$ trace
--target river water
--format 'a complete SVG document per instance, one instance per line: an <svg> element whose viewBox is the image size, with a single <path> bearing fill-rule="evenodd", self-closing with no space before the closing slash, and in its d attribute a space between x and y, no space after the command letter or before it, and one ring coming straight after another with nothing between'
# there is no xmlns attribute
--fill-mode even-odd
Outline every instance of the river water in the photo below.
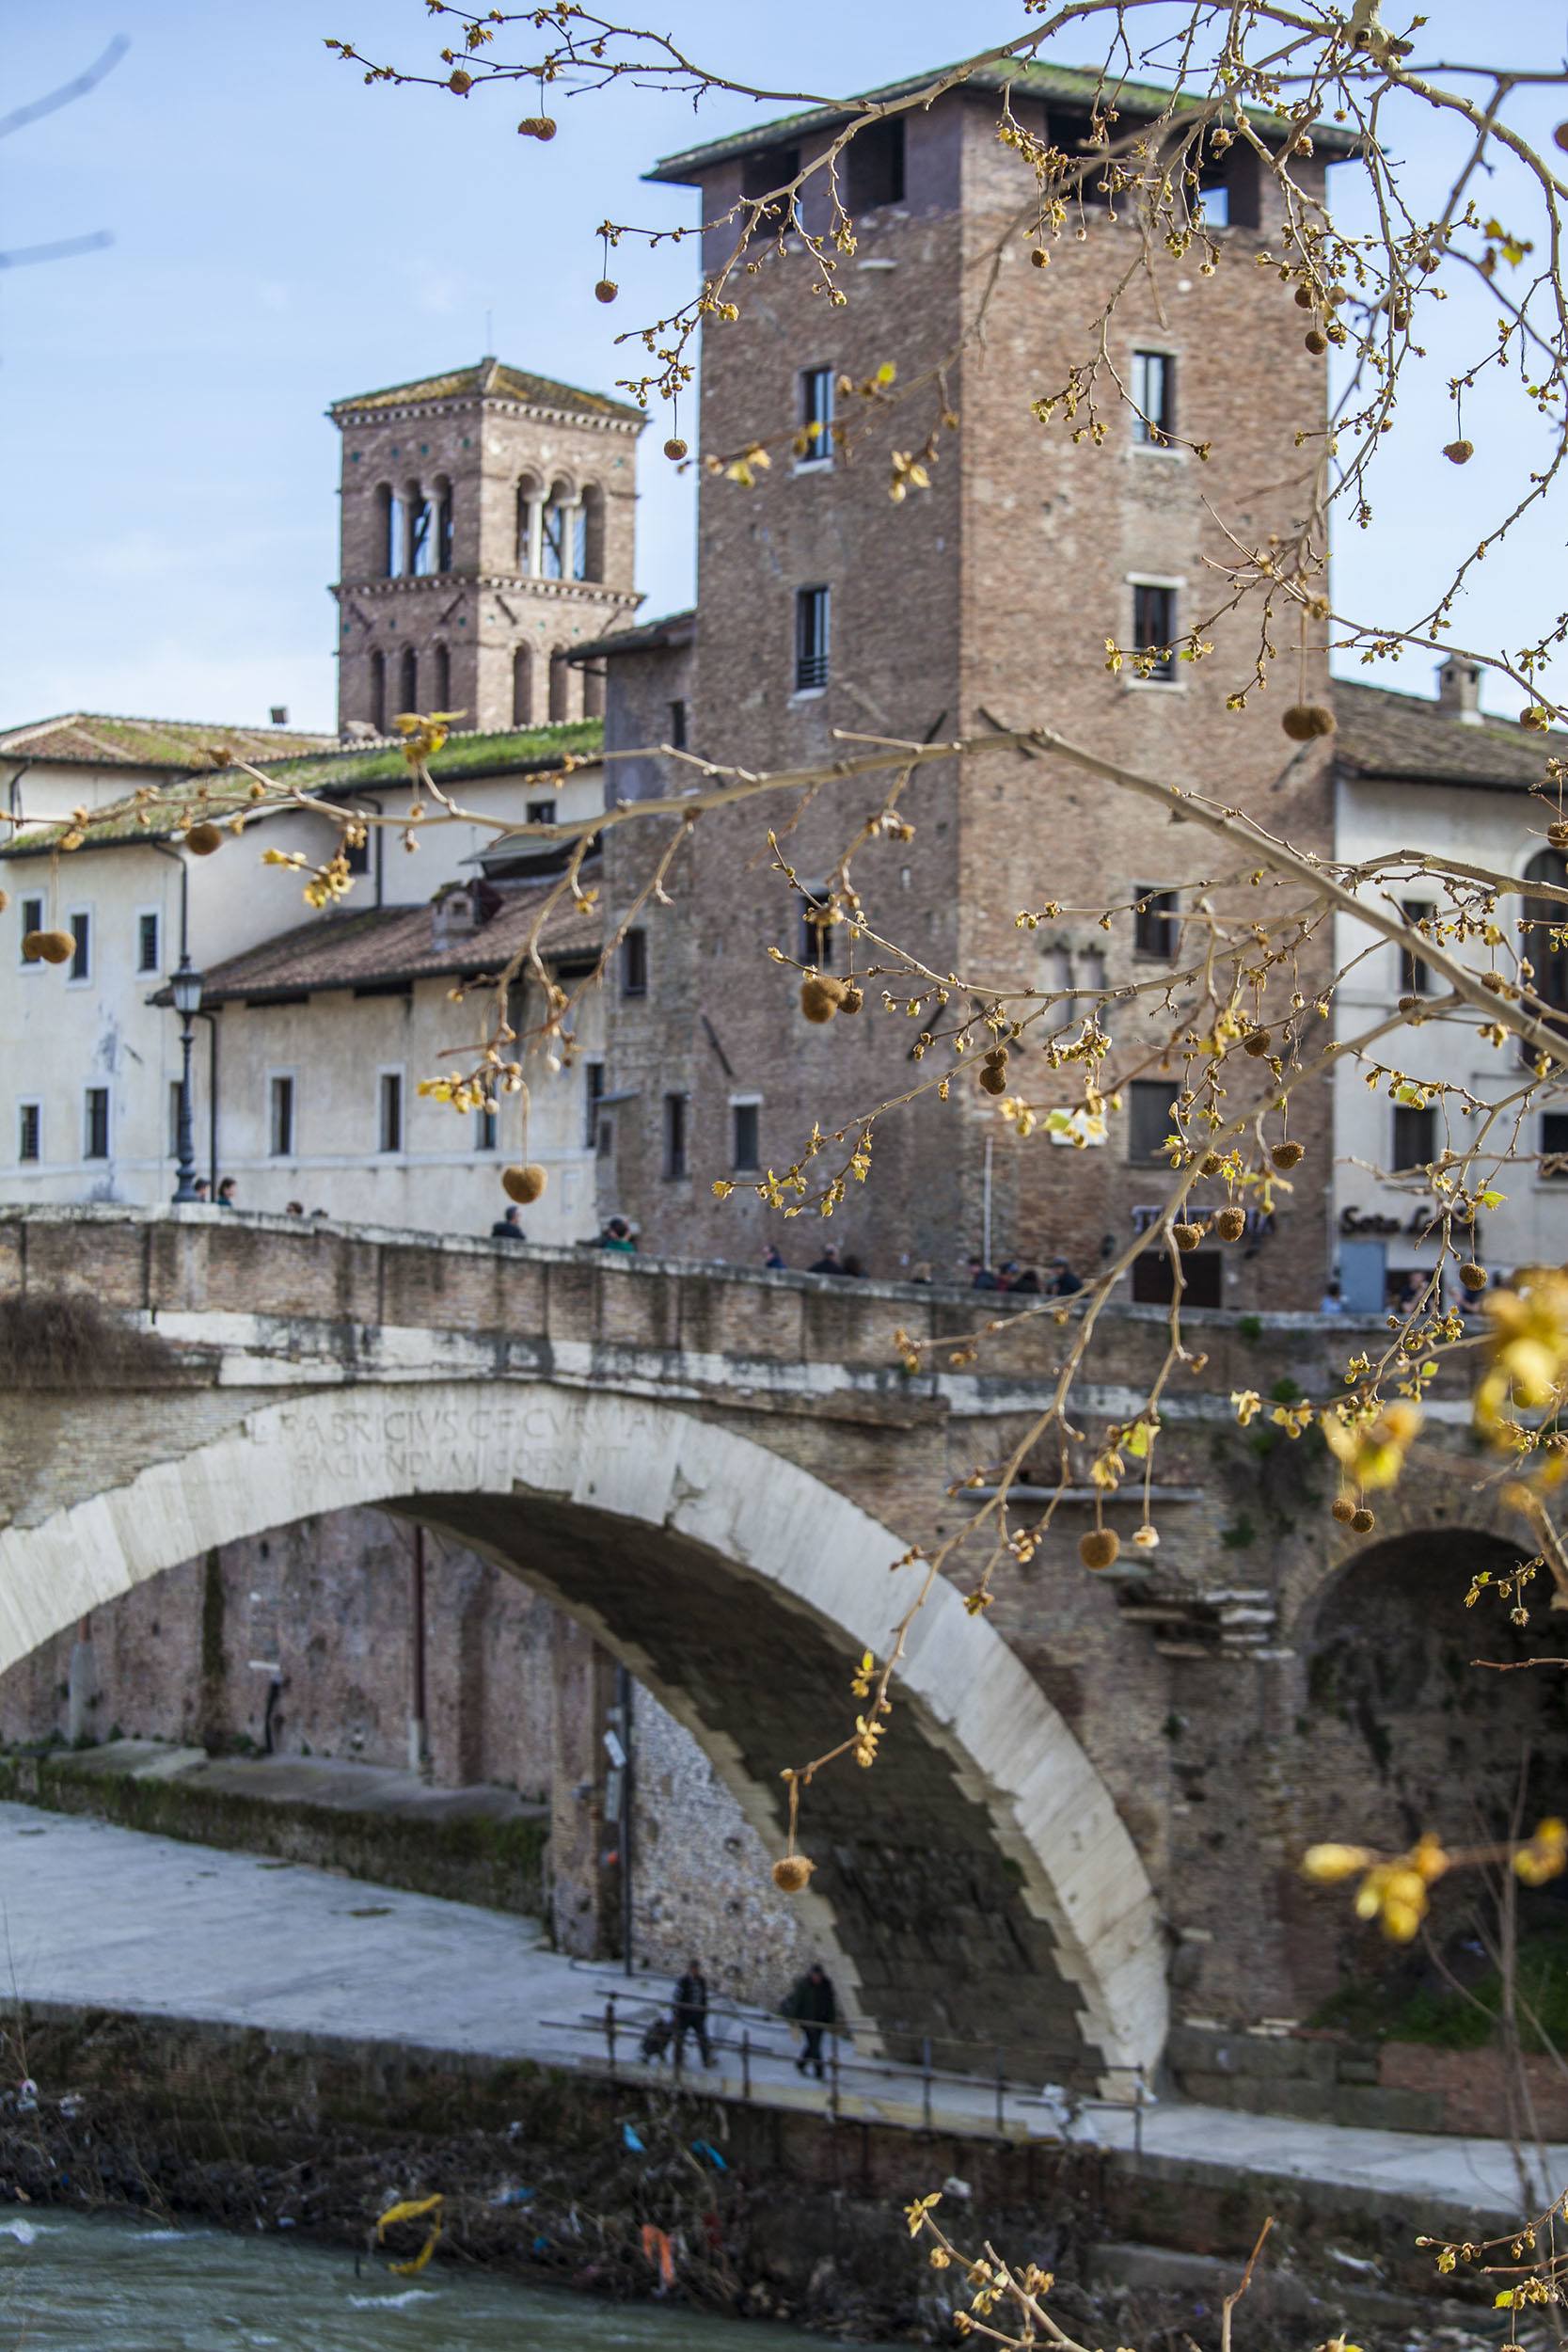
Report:
<svg viewBox="0 0 1568 2352"><path fill-rule="evenodd" d="M195 2229L178 2231L15 2206L0 2208L0 2352L820 2352L822 2340L762 2323L733 2322L655 2306L602 2303L589 2296L436 2265L414 2280L394 2278L366 2263L356 2278L353 2253Z"/></svg>

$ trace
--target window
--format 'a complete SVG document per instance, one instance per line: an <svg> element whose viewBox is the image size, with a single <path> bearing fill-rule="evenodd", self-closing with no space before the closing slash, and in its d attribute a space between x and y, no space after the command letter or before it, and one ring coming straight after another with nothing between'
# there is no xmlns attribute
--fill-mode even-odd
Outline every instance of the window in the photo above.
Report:
<svg viewBox="0 0 1568 2352"><path fill-rule="evenodd" d="M536 576L540 568L540 547L537 530L542 493L537 480L529 474L519 480L516 496L516 569L522 576Z"/></svg>
<svg viewBox="0 0 1568 2352"><path fill-rule="evenodd" d="M829 672L829 590L825 585L799 589L796 599L796 644L795 687L796 692L816 691L827 687Z"/></svg>
<svg viewBox="0 0 1568 2352"><path fill-rule="evenodd" d="M551 654L548 679L548 717L551 723L563 722L571 716L570 705L573 675L565 650L560 649Z"/></svg>
<svg viewBox="0 0 1568 2352"><path fill-rule="evenodd" d="M1437 1152L1437 1112L1434 1104L1422 1107L1395 1104L1393 1118L1393 1168L1407 1170L1424 1167L1435 1158Z"/></svg>
<svg viewBox="0 0 1568 2352"><path fill-rule="evenodd" d="M475 1112L475 1151L483 1153L494 1152L498 1144L498 1114L494 1105L482 1105Z"/></svg>
<svg viewBox="0 0 1568 2352"><path fill-rule="evenodd" d="M401 1072L382 1072L378 1077L378 1150L383 1153L397 1153L403 1150L403 1075Z"/></svg>
<svg viewBox="0 0 1568 2352"><path fill-rule="evenodd" d="M41 1158L41 1104L36 1101L20 1103L18 1109L18 1158L20 1163L38 1163Z"/></svg>
<svg viewBox="0 0 1568 2352"><path fill-rule="evenodd" d="M106 1160L110 1154L110 1095L107 1087L89 1087L84 1093L84 1158L89 1160Z"/></svg>
<svg viewBox="0 0 1568 2352"><path fill-rule="evenodd" d="M675 699L669 704L668 739L671 748L677 750L686 748L688 743L688 719L687 705L684 699Z"/></svg>
<svg viewBox="0 0 1568 2352"><path fill-rule="evenodd" d="M400 664L400 711L406 713L416 713L419 708L418 655L413 647L405 647L403 652Z"/></svg>
<svg viewBox="0 0 1568 2352"><path fill-rule="evenodd" d="M1568 950L1551 946L1549 931L1568 923L1568 904L1560 899L1531 894L1526 890L1522 914L1528 929L1522 940L1522 952L1527 955L1534 970L1533 990L1544 1005L1555 1015L1568 1014ZM1559 851L1547 850L1534 856L1525 869L1524 882L1544 882L1561 888L1568 881L1568 862Z"/></svg>
<svg viewBox="0 0 1568 2352"><path fill-rule="evenodd" d="M528 646L519 646L515 651L513 659L513 723L515 727L526 727L532 723L531 653Z"/></svg>
<svg viewBox="0 0 1568 2352"><path fill-rule="evenodd" d="M769 195L776 189L795 180L800 169L800 150L797 147L777 147L748 155L742 161L742 196L754 201ZM760 215L758 227L775 233L786 223L793 207L792 199L782 199Z"/></svg>
<svg viewBox="0 0 1568 2352"><path fill-rule="evenodd" d="M1136 886L1134 915L1134 949L1137 954L1164 961L1174 961L1178 949L1180 920L1177 893L1141 884Z"/></svg>
<svg viewBox="0 0 1568 2352"><path fill-rule="evenodd" d="M398 576L402 567L403 539L403 509L401 501L388 485L378 485L376 496L379 511L379 552L383 576L390 578Z"/></svg>
<svg viewBox="0 0 1568 2352"><path fill-rule="evenodd" d="M1544 1180L1559 1182L1568 1180L1568 1112L1545 1112L1542 1118L1541 1147L1543 1158L1539 1172ZM24 1150L22 1157L29 1156Z"/></svg>
<svg viewBox="0 0 1568 2352"><path fill-rule="evenodd" d="M1230 191L1227 182L1222 180L1203 184L1200 192L1205 222L1210 229L1227 228L1230 225Z"/></svg>
<svg viewBox="0 0 1568 2352"><path fill-rule="evenodd" d="M1172 586L1138 583L1133 588L1133 644L1138 653L1153 650L1157 657L1146 672L1141 664L1139 674L1159 679L1172 679L1175 674L1176 595Z"/></svg>
<svg viewBox="0 0 1568 2352"><path fill-rule="evenodd" d="M20 953L20 941L31 933L43 930L44 924L44 900L42 897L30 895L21 898L19 904L20 926L19 942L19 957ZM41 962L29 968L43 969Z"/></svg>
<svg viewBox="0 0 1568 2352"><path fill-rule="evenodd" d="M1164 1145L1172 1129L1172 1105L1175 1090L1171 1080L1132 1081L1127 1090L1129 1101L1129 1125L1128 1160L1146 1163L1164 1159Z"/></svg>
<svg viewBox="0 0 1568 2352"><path fill-rule="evenodd" d="M1218 1309L1222 1304L1222 1269L1220 1250L1201 1248L1180 1258L1184 1306ZM1143 1250L1132 1263L1131 1290L1132 1304L1170 1305L1176 1285L1169 1257L1164 1248Z"/></svg>
<svg viewBox="0 0 1568 2352"><path fill-rule="evenodd" d="M736 1102L732 1104L733 1138L732 1166L736 1172L757 1170L760 1167L760 1104L754 1100Z"/></svg>
<svg viewBox="0 0 1568 2352"><path fill-rule="evenodd" d="M575 548L573 532L576 510L565 485L558 484L551 490L549 500L544 510L542 527L542 567L544 577L556 580L574 577L570 568Z"/></svg>
<svg viewBox="0 0 1568 2352"><path fill-rule="evenodd" d="M905 192L905 126L901 118L870 124L852 138L844 155L847 208L852 215L879 206L903 202Z"/></svg>
<svg viewBox="0 0 1568 2352"><path fill-rule="evenodd" d="M834 371L828 367L815 367L800 373L800 466L832 465L833 454L832 429L833 414Z"/></svg>
<svg viewBox="0 0 1568 2352"><path fill-rule="evenodd" d="M688 1173L687 1134L688 1097L683 1093L671 1092L663 1097L663 1171L666 1181L684 1180Z"/></svg>
<svg viewBox="0 0 1568 2352"><path fill-rule="evenodd" d="M832 970L835 960L835 926L819 918L828 911L828 900L808 889L800 902L800 961L824 971Z"/></svg>
<svg viewBox="0 0 1568 2352"><path fill-rule="evenodd" d="M586 506L580 501L569 511L571 521L570 549L571 557L570 579L583 580L590 577L588 565L589 548L589 518Z"/></svg>
<svg viewBox="0 0 1568 2352"><path fill-rule="evenodd" d="M553 798L527 802L526 807L527 821L533 824L553 825L556 820L556 803Z"/></svg>
<svg viewBox="0 0 1568 2352"><path fill-rule="evenodd" d="M180 1152L181 1114L184 1091L182 1082L177 1079L169 1082L167 1093L167 1152L170 1157L178 1159Z"/></svg>
<svg viewBox="0 0 1568 2352"><path fill-rule="evenodd" d="M270 1085L269 1151L273 1157L292 1157L294 1149L295 1111L295 1089L293 1077L286 1073L272 1076Z"/></svg>
<svg viewBox="0 0 1568 2352"><path fill-rule="evenodd" d="M600 1110L605 1089L605 1065L600 1062L589 1062L584 1067L584 1146L597 1153L603 1151L603 1140L600 1130Z"/></svg>
<svg viewBox="0 0 1568 2352"><path fill-rule="evenodd" d="M453 550L453 500L451 486L448 482L437 485L436 514L436 569L443 574L451 572Z"/></svg>
<svg viewBox="0 0 1568 2352"><path fill-rule="evenodd" d="M1164 353L1136 350L1132 356L1132 385L1133 443L1155 447L1167 446L1174 427L1175 360Z"/></svg>
<svg viewBox="0 0 1568 2352"><path fill-rule="evenodd" d="M68 979L74 982L89 981L92 975L91 916L87 912L78 911L68 915L67 924L73 942L73 948L69 966Z"/></svg>
<svg viewBox="0 0 1568 2352"><path fill-rule="evenodd" d="M589 580L603 580L606 575L605 523L605 500L597 485L589 484L584 486L580 495L580 567L577 577Z"/></svg>
<svg viewBox="0 0 1568 2352"><path fill-rule="evenodd" d="M1400 970L1399 987L1401 995L1420 995L1430 991L1430 972L1425 961L1411 948L1402 945L1399 949ZM1428 901L1408 901L1402 903L1401 910L1405 922L1414 929L1434 915L1434 903Z"/></svg>
<svg viewBox="0 0 1568 2352"><path fill-rule="evenodd" d="M138 914L136 934L136 969L139 974L158 973L160 961L160 919L155 910Z"/></svg>
<svg viewBox="0 0 1568 2352"><path fill-rule="evenodd" d="M369 719L377 735L384 735L387 729L386 677L386 659L383 652L378 649L372 651L370 658L370 701Z"/></svg>
<svg viewBox="0 0 1568 2352"><path fill-rule="evenodd" d="M362 839L342 840L341 849L349 874L358 876L368 875L371 867L371 839L368 826Z"/></svg>
<svg viewBox="0 0 1568 2352"><path fill-rule="evenodd" d="M437 644L434 650L434 677L431 699L435 707L444 711L449 709L451 705L451 685L450 652L446 644Z"/></svg>
<svg viewBox="0 0 1568 2352"><path fill-rule="evenodd" d="M634 998L648 994L648 963L646 932L641 928L634 928L627 931L621 944L621 994Z"/></svg>

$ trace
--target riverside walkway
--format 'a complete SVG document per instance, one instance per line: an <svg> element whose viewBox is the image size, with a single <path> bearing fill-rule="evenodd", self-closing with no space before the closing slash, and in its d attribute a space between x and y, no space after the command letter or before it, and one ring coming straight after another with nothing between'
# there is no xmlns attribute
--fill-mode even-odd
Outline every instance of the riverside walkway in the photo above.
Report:
<svg viewBox="0 0 1568 2352"><path fill-rule="evenodd" d="M128 1831L97 1820L0 1803L0 2009L31 2003L107 2009L247 2026L273 2032L370 2042L606 2071L606 2003L621 2011L615 2064L629 2078L669 2079L668 2064L645 2069L637 2054L641 2030L669 1983L654 1975L627 1979L616 1964L583 1965L546 1949L533 1922L311 1868ZM1513 2151L1503 2142L1322 2125L1170 2102L1133 2112L1096 2103L1069 2120L1041 2088L900 2069L842 2048L834 2091L796 2074L788 2028L759 2011L735 2009L719 2020L716 2068L691 2078L718 2094L818 2112L832 2094L843 2117L982 2137L1086 2139L1156 2162L1189 2163L1518 2218L1526 2201ZM1541 2203L1568 2185L1568 2147L1550 2148Z"/></svg>

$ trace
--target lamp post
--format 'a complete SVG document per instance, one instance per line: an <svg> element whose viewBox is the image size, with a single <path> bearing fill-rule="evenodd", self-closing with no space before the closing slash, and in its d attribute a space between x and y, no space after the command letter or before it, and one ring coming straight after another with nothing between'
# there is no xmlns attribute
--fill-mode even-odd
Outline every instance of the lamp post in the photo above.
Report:
<svg viewBox="0 0 1568 2352"><path fill-rule="evenodd" d="M197 1201L192 1108L192 1063L195 1019L201 1007L202 975L191 964L188 954L182 950L180 963L170 979L170 995L181 1021L182 1075L177 1135L177 1184L173 1199L175 1205Z"/></svg>

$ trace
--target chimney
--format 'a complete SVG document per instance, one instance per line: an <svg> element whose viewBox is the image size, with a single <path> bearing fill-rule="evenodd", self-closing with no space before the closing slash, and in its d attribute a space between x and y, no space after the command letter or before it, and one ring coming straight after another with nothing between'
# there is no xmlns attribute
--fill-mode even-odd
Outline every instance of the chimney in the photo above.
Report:
<svg viewBox="0 0 1568 2352"><path fill-rule="evenodd" d="M1469 723L1481 723L1483 718L1478 704L1482 667L1477 662L1454 654L1449 657L1438 669L1438 707L1445 714Z"/></svg>
<svg viewBox="0 0 1568 2352"><path fill-rule="evenodd" d="M286 705L270 706L270 722L273 726L283 726L289 723L289 710Z"/></svg>

